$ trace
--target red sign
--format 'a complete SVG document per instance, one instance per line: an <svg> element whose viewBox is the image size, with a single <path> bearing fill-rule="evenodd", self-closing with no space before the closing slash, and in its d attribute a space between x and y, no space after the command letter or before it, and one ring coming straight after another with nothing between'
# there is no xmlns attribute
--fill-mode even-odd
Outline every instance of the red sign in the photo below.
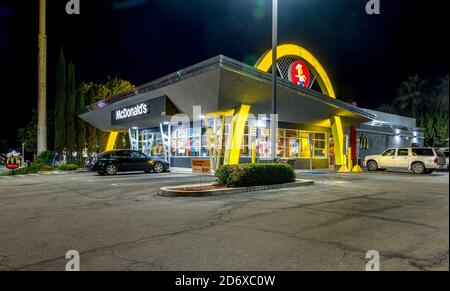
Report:
<svg viewBox="0 0 450 291"><path fill-rule="evenodd" d="M298 85L305 87L309 87L311 79L311 75L309 70L307 66L304 62L300 61L295 61L297 62L292 63L289 69L289 80L293 82Z"/></svg>
<svg viewBox="0 0 450 291"><path fill-rule="evenodd" d="M6 167L8 169L18 169L19 167L19 165L17 164L7 164Z"/></svg>

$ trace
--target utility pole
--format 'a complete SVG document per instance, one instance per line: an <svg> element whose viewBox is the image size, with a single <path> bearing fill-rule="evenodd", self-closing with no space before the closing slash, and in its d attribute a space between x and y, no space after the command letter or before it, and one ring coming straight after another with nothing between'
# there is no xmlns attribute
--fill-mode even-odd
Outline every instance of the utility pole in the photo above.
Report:
<svg viewBox="0 0 450 291"><path fill-rule="evenodd" d="M37 138L37 151L38 155L43 152L47 150L47 145L46 102L46 43L46 0L39 0L39 25L38 46L39 50L38 63L38 115Z"/></svg>
<svg viewBox="0 0 450 291"><path fill-rule="evenodd" d="M273 115L271 119L271 134L272 160L275 161L277 160L277 134L278 128L276 115L277 113L277 50L278 42L277 38L278 6L278 0L273 0L272 15L272 113Z"/></svg>

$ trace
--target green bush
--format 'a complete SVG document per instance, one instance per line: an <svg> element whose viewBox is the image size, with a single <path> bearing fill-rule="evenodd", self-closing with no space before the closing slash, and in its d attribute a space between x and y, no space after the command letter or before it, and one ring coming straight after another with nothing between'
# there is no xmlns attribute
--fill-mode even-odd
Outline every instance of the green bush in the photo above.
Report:
<svg viewBox="0 0 450 291"><path fill-rule="evenodd" d="M47 150L38 155L36 159L36 163L44 164L48 164L48 165L52 163L52 160L53 152L49 150Z"/></svg>
<svg viewBox="0 0 450 291"><path fill-rule="evenodd" d="M58 170L63 171L73 171L78 169L80 165L76 164L70 163L72 164L60 164L62 165L58 166Z"/></svg>
<svg viewBox="0 0 450 291"><path fill-rule="evenodd" d="M70 163L72 164L68 164L67 167L67 171L73 171L78 169L79 168L78 164L76 164Z"/></svg>
<svg viewBox="0 0 450 291"><path fill-rule="evenodd" d="M232 165L226 165L221 167L216 171L216 175L218 184L230 187L243 187L278 184L294 182L296 178L294 168L288 164L268 163L266 164L254 164Z"/></svg>
<svg viewBox="0 0 450 291"><path fill-rule="evenodd" d="M39 163L32 163L25 167L20 168L16 170L14 170L8 175L22 175L34 173L38 173L43 168L43 164Z"/></svg>
<svg viewBox="0 0 450 291"><path fill-rule="evenodd" d="M67 164L62 164L58 166L57 169L61 171L67 171Z"/></svg>
<svg viewBox="0 0 450 291"><path fill-rule="evenodd" d="M44 171L49 171L54 170L54 167L53 167L49 165L43 165L41 170Z"/></svg>

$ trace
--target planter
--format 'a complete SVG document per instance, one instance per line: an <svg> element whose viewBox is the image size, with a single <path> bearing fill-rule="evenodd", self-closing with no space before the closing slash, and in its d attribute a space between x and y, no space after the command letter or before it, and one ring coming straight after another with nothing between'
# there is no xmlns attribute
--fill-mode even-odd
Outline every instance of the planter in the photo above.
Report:
<svg viewBox="0 0 450 291"><path fill-rule="evenodd" d="M231 194L243 193L268 190L277 189L297 187L313 185L315 181L309 180L296 180L295 182L289 183L270 185L254 186L250 187L228 188L218 188L215 183L199 184L187 185L183 185L171 187L164 187L160 189L162 191L158 194L162 196L177 197L198 197L211 196ZM199 190L203 188L215 188L213 189ZM187 190L191 188L194 190Z"/></svg>

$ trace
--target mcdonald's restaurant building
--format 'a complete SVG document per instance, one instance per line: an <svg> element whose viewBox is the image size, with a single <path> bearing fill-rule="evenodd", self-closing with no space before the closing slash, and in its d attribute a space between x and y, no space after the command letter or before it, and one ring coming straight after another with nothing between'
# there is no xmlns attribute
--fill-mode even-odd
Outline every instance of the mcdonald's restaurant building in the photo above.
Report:
<svg viewBox="0 0 450 291"><path fill-rule="evenodd" d="M172 167L190 167L193 159L215 159L214 164L233 164L251 162L271 162L271 140L272 84L271 80L272 52L268 51L260 59L254 67L221 55L204 61L138 87L133 91L88 106L79 116L102 131L110 132L107 149L122 148L119 136L126 136L128 140L127 146L150 155L159 155L168 161ZM365 155L379 153L389 147L423 145L423 129L417 128L415 119L361 108L338 100L331 82L324 68L312 53L297 45L287 44L278 47L277 54L278 81L277 86L277 157L299 169L309 169L311 162L314 169L327 169L345 165L349 157L363 159Z"/></svg>

